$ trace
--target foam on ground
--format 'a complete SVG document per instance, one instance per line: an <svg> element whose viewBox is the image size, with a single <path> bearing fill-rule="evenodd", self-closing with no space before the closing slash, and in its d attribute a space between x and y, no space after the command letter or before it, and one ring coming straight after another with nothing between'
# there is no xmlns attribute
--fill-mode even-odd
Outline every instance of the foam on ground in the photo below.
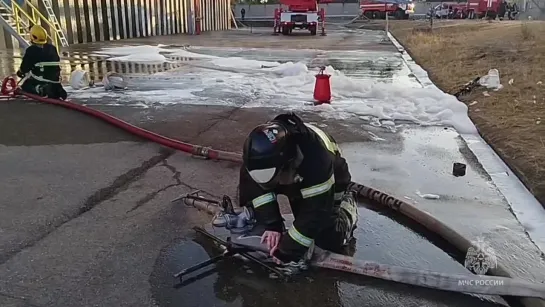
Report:
<svg viewBox="0 0 545 307"><path fill-rule="evenodd" d="M128 46L105 48L95 52L97 55L110 57L106 60L112 61L135 62L148 64L155 63L173 62L169 57L182 57L198 59L215 59L219 57L214 56L190 52L183 49L166 49L167 45L159 45L155 46L147 45L141 45L137 46Z"/></svg>
<svg viewBox="0 0 545 307"><path fill-rule="evenodd" d="M197 53L191 52L181 49L179 50L168 50L170 56L185 57L189 58L202 59L215 59L219 58L219 57L211 55Z"/></svg>
<svg viewBox="0 0 545 307"><path fill-rule="evenodd" d="M202 71L179 71L162 73L154 84L155 88L150 88L151 84L143 85L146 81L134 82L129 87L135 90L132 95L130 90L125 98L139 98L151 104L170 104L177 103L226 105L239 104L243 107L278 107L295 111L299 110L316 111L325 117L342 118L357 116L364 119L368 118L378 125L391 126L400 121L415 123L421 125L444 125L453 126L461 133L476 133L476 128L467 116L468 107L453 96L431 87L423 87L410 76L410 71L405 65L388 80L363 80L350 77L332 67L327 67L325 72L331 75L331 80L333 100L331 105L312 106L316 69L311 69L303 62L291 62L285 63L261 61L236 57L219 57L195 53L182 49L168 49L149 45L102 49L101 53L120 56L114 59L143 61L147 59L161 60L167 56L178 56L199 58ZM173 78L178 80L177 84L172 83ZM145 91L138 88L145 86Z"/></svg>
<svg viewBox="0 0 545 307"><path fill-rule="evenodd" d="M115 57L107 59L109 61L130 62L133 62L149 64L160 64L168 61L165 56L164 56L160 54L134 54L132 55L128 55L119 57Z"/></svg>
<svg viewBox="0 0 545 307"><path fill-rule="evenodd" d="M254 60L250 60L238 57L228 57L226 58L218 58L211 61L212 64L222 67L226 67L244 69L259 69L267 67L276 67L280 65L280 63L274 62L260 61Z"/></svg>
<svg viewBox="0 0 545 307"><path fill-rule="evenodd" d="M126 46L118 47L104 48L94 53L115 56L124 56L128 55L147 54L158 54L162 52L170 52L170 49L161 48L164 46L158 46L144 45L132 46L128 45Z"/></svg>
<svg viewBox="0 0 545 307"><path fill-rule="evenodd" d="M467 115L468 109L466 105L458 101L455 97L436 90L419 87L417 83L409 81L407 77L401 78L394 78L391 83L354 79L331 67L327 67L325 72L331 75L333 101L331 105L325 105L318 108L323 115L338 117L354 115L375 117L381 120L400 121L408 121L423 125L446 125L453 126L462 133L473 133L477 131ZM311 70L303 63L289 63L279 64L275 62L260 62L259 65L276 67L262 69L266 72L272 72L276 77L270 75L262 76L250 76L227 74L215 74L216 81L221 80L223 86L232 88L242 92L255 92L265 99L257 99L245 105L245 107L256 107L277 106L294 110L301 109L317 109L308 107L308 103L312 101L316 70ZM233 67L238 65L237 58L228 58ZM245 62L242 66L247 67Z"/></svg>

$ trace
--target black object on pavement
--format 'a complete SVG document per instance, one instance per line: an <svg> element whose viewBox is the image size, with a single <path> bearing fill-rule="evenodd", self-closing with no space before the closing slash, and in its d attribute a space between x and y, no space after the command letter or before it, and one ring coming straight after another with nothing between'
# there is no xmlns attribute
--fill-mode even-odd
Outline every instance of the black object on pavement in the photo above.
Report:
<svg viewBox="0 0 545 307"><path fill-rule="evenodd" d="M453 175L457 177L464 176L466 173L466 164L460 163L454 163L453 166Z"/></svg>
<svg viewBox="0 0 545 307"><path fill-rule="evenodd" d="M481 77L477 77L467 83L459 90L455 93L452 95L455 96L456 98L460 98L458 97L466 95L470 94L473 90L474 89L480 86L479 82L480 78Z"/></svg>

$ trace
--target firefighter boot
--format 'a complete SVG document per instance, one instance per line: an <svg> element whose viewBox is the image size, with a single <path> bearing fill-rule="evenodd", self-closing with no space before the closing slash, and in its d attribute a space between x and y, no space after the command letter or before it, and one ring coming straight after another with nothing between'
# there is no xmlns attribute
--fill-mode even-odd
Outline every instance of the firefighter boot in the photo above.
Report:
<svg viewBox="0 0 545 307"><path fill-rule="evenodd" d="M346 244L352 240L354 231L357 227L358 215L356 202L355 191L349 191L344 194L342 199L340 205L339 219L345 224L341 229L345 232L345 239L344 244Z"/></svg>
<svg viewBox="0 0 545 307"><path fill-rule="evenodd" d="M46 96L46 92L43 85L39 84L36 84L34 88L34 93L39 96L44 97Z"/></svg>

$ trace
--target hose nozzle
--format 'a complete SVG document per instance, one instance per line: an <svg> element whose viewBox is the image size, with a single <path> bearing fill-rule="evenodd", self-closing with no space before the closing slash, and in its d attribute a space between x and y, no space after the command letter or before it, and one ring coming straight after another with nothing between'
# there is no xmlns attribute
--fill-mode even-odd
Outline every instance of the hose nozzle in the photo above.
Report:
<svg viewBox="0 0 545 307"><path fill-rule="evenodd" d="M242 211L237 213L228 213L224 211L220 212L214 216L212 222L213 226L218 227L223 227L234 232L238 230L244 231L246 228L254 223L254 217L252 209L245 206Z"/></svg>

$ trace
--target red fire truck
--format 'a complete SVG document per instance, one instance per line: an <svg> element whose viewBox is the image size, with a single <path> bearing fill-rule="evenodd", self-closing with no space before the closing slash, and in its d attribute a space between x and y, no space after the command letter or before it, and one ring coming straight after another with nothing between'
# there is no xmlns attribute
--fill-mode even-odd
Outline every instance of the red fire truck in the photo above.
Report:
<svg viewBox="0 0 545 307"><path fill-rule="evenodd" d="M397 19L408 19L410 15L414 14L414 3L411 1L405 1L397 3L394 1L368 0L360 0L360 8L364 16L370 19L385 19L387 14L396 18Z"/></svg>
<svg viewBox="0 0 545 307"><path fill-rule="evenodd" d="M482 18L487 17L493 19L495 19L500 12L500 8L504 0L469 0L467 4L467 12L466 16L471 19L476 18Z"/></svg>
<svg viewBox="0 0 545 307"><path fill-rule="evenodd" d="M467 18L471 19L488 17L492 19L496 18L500 11L500 8L504 0L470 0L467 2L444 2L434 7L433 13L435 18L442 18L463 19Z"/></svg>
<svg viewBox="0 0 545 307"><path fill-rule="evenodd" d="M284 8L275 9L274 24L274 33L281 33L284 35L290 35L295 28L306 29L310 31L311 35L316 35L318 27L320 27L322 35L325 35L325 9L317 7L321 3L329 3L334 0L280 0L280 4L287 6L287 10Z"/></svg>

